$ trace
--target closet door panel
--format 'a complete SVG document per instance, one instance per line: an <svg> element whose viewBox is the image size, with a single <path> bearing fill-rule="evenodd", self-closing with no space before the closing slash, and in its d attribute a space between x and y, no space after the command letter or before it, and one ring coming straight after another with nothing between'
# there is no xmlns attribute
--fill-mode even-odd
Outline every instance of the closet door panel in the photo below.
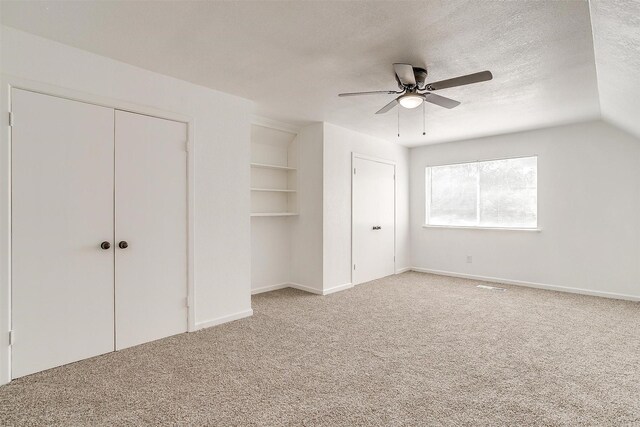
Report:
<svg viewBox="0 0 640 427"><path fill-rule="evenodd" d="M12 346L12 374L13 378L94 356L114 350L114 281L113 214L114 110L93 105L16 89L11 92L14 121L12 136L12 329L16 337ZM101 249L102 241L108 242L112 248Z"/></svg>
<svg viewBox="0 0 640 427"><path fill-rule="evenodd" d="M352 253L354 269L351 282L355 285L395 274L395 169L393 165L376 161L354 157L354 168L352 192L353 240L353 248Z"/></svg>
<svg viewBox="0 0 640 427"><path fill-rule="evenodd" d="M122 111L116 111L115 131L116 151L116 280L116 348L121 349L187 331L187 155L185 148L187 136L186 124ZM126 242L127 248L119 248L119 242Z"/></svg>

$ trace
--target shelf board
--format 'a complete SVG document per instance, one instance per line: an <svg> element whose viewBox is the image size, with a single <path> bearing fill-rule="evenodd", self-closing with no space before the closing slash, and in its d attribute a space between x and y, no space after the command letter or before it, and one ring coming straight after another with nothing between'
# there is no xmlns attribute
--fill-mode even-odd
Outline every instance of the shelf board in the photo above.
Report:
<svg viewBox="0 0 640 427"><path fill-rule="evenodd" d="M278 192L295 193L296 191L297 190L285 189L280 189L260 188L251 188L251 191L270 192Z"/></svg>
<svg viewBox="0 0 640 427"><path fill-rule="evenodd" d="M257 163L250 163L251 167L255 168L272 169L281 170L294 171L298 169L296 168L285 166L276 165Z"/></svg>
<svg viewBox="0 0 640 427"><path fill-rule="evenodd" d="M251 213L251 217L268 217L287 216L295 216L299 215L298 213L286 212L274 212L272 213Z"/></svg>

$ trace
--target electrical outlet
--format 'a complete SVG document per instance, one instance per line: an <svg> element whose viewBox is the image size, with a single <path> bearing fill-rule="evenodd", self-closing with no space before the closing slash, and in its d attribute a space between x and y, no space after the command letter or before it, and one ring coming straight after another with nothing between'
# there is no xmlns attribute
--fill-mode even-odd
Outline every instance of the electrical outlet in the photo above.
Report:
<svg viewBox="0 0 640 427"><path fill-rule="evenodd" d="M466 260L467 263L472 263L473 261L472 257L471 255L467 255Z"/></svg>

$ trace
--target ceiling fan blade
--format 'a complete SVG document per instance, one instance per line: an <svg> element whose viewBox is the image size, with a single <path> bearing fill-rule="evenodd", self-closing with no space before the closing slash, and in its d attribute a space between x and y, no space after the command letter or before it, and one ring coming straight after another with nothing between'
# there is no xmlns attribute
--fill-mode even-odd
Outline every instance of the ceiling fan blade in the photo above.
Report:
<svg viewBox="0 0 640 427"><path fill-rule="evenodd" d="M415 86L416 84L415 76L413 66L409 64L403 64L397 63L393 64L395 73L399 80L403 85Z"/></svg>
<svg viewBox="0 0 640 427"><path fill-rule="evenodd" d="M387 104L375 113L376 114L383 114L389 111L393 108L398 104L398 97Z"/></svg>
<svg viewBox="0 0 640 427"><path fill-rule="evenodd" d="M438 90L446 88L454 87L476 83L491 80L493 77L491 71L484 71L476 73L470 74L436 82L430 83L426 85L426 89L432 91Z"/></svg>
<svg viewBox="0 0 640 427"><path fill-rule="evenodd" d="M461 104L459 102L452 99L431 93L425 93L424 96L425 101L434 104L438 105L445 108L451 109Z"/></svg>
<svg viewBox="0 0 640 427"><path fill-rule="evenodd" d="M355 96L364 95L385 94L395 94L399 92L393 91L369 91L367 92L362 92L342 93L338 94L339 97Z"/></svg>

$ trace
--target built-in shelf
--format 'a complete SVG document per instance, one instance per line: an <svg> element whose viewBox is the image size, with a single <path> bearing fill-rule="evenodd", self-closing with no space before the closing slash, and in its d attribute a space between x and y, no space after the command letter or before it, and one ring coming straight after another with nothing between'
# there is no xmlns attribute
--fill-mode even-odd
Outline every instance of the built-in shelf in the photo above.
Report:
<svg viewBox="0 0 640 427"><path fill-rule="evenodd" d="M295 190L289 189L285 189L265 188L251 188L251 191L271 192L279 192L294 193L297 191Z"/></svg>
<svg viewBox="0 0 640 427"><path fill-rule="evenodd" d="M285 166L276 165L259 163L251 163L250 165L255 168L270 169L280 170L295 171L297 170L297 168Z"/></svg>
<svg viewBox="0 0 640 427"><path fill-rule="evenodd" d="M295 216L299 215L298 213L284 212L277 212L275 213L251 213L251 217L266 217L285 216Z"/></svg>
<svg viewBox="0 0 640 427"><path fill-rule="evenodd" d="M250 163L251 217L288 217L298 215L298 179L297 144L295 140L296 134L253 123L251 130L251 154ZM261 223L261 227L266 226ZM276 227L280 227L279 223Z"/></svg>

